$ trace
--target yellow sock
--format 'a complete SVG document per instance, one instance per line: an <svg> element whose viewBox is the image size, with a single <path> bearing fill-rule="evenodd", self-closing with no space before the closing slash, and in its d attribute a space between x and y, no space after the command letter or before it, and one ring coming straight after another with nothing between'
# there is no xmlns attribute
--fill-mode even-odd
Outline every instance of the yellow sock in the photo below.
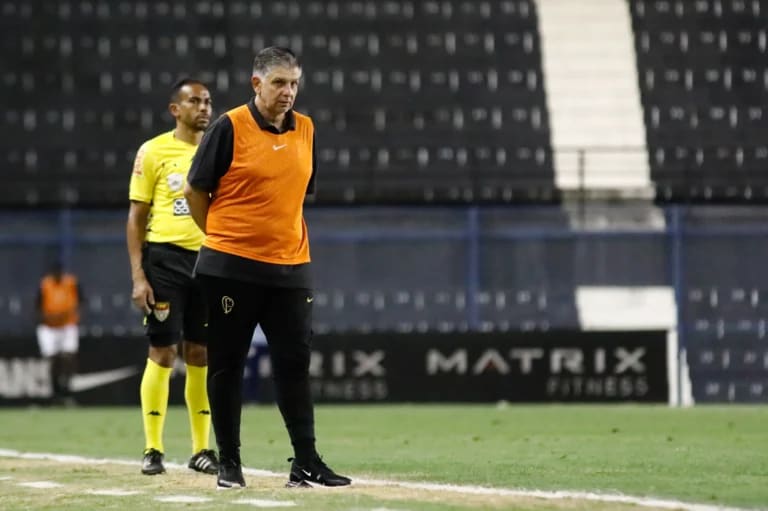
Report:
<svg viewBox="0 0 768 511"><path fill-rule="evenodd" d="M207 366L196 366L186 365L185 398L189 415L192 441L193 454L205 449L209 449L209 439L211 419L209 402L207 391Z"/></svg>
<svg viewBox="0 0 768 511"><path fill-rule="evenodd" d="M167 414L169 391L169 384L172 368L164 368L148 358L143 375L140 388L140 392L145 438L145 449L156 449L161 452L165 452L162 439L165 419Z"/></svg>

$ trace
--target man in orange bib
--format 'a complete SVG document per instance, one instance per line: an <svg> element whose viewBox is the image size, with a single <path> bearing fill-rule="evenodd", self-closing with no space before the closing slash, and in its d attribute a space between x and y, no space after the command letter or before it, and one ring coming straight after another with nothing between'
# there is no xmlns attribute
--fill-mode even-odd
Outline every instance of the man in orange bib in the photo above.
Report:
<svg viewBox="0 0 768 511"><path fill-rule="evenodd" d="M57 262L53 264L49 272L42 278L37 296L37 307L40 318L37 330L37 339L42 356L48 359L54 402L60 404L73 404L71 380L76 370L76 359L79 346L79 311L82 295L77 279L74 275L63 272L61 264Z"/></svg>
<svg viewBox="0 0 768 511"><path fill-rule="evenodd" d="M254 328L261 324L269 346L278 404L294 450L288 485L293 486L349 486L350 479L335 473L322 460L315 449L314 415L309 382L312 301L308 232L303 216L303 202L307 193L313 193L316 167L313 121L292 109L302 71L296 56L286 48L269 47L255 56L251 82L256 96L247 103L227 112L214 122L201 141L190 170L185 191L193 219L206 235L195 270L206 294L209 320L209 391L213 426L221 458L217 484L219 488L241 488L246 485L241 471L240 442L243 372Z"/></svg>

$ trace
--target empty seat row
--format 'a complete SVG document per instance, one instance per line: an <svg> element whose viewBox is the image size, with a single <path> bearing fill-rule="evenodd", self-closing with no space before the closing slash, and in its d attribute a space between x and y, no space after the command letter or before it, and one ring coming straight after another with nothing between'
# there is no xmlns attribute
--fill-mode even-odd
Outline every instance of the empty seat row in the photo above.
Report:
<svg viewBox="0 0 768 511"><path fill-rule="evenodd" d="M25 138L31 133L55 136L65 136L70 132L76 134L74 138L86 143L93 142L92 136L103 134L113 134L117 130L127 138L136 133L152 133L172 126L170 115L159 106L158 108L144 108L106 109L102 110L93 108L76 109L72 108L42 110L27 108L19 110L11 108L3 112L0 125L17 134L26 133ZM70 143L65 139L58 139L59 145L63 142Z"/></svg>
<svg viewBox="0 0 768 511"><path fill-rule="evenodd" d="M158 17L171 18L187 21L189 16L201 16L215 21L243 18L258 20L265 17L292 23L300 21L310 24L337 20L362 22L370 20L391 21L411 21L418 18L428 21L472 20L498 22L515 19L527 19L533 15L533 0L478 1L462 0L428 0L424 1L406 0L389 0L381 2L367 0L287 2L239 1L161 0L156 2L140 1L135 2L98 0L86 1L46 2L39 5L21 4L5 1L1 13L8 18L25 20L37 14L64 21L75 21L91 20L104 21L118 18L146 22Z"/></svg>
<svg viewBox="0 0 768 511"><path fill-rule="evenodd" d="M115 176L128 176L134 160L136 151L143 140L137 138L134 147L121 150L111 149L103 149L96 147L87 148L37 149L30 148L24 149L12 149L6 152L0 162L4 163L5 168L15 172L21 172L32 175L42 175L50 177L72 175L76 174L86 178L90 176L94 179L104 178L106 173ZM77 187L78 183L52 183Z"/></svg>
<svg viewBox="0 0 768 511"><path fill-rule="evenodd" d="M325 128L340 131L365 129L372 137L380 137L381 131L426 131L430 133L473 132L488 134L498 131L509 134L519 128L522 133L535 133L545 129L545 114L539 107L511 106L442 107L393 110L380 105L365 105L358 109L298 108L311 116L319 131ZM5 110L0 118L0 125L15 132L58 133L77 132L77 134L120 131L125 134L140 132L151 133L173 125L167 112L158 108L136 108L128 107L123 109L66 108L45 110L32 108L18 109L12 108Z"/></svg>
<svg viewBox="0 0 768 511"><path fill-rule="evenodd" d="M665 19L669 20L692 19L701 20L722 18L734 20L742 19L751 20L760 17L764 10L761 0L630 0L633 15L638 18L651 20L655 22Z"/></svg>
<svg viewBox="0 0 768 511"><path fill-rule="evenodd" d="M387 291L383 290L350 292L341 290L326 291L320 290L315 292L314 304L320 310L327 308L341 310L351 307L365 308L377 311L393 308L421 311L432 307L445 308L456 311L463 312L467 310L469 298L465 290L415 290L402 289ZM483 308L489 308L500 310L523 308L527 310L547 310L549 302L548 293L543 289L502 289L500 290L481 290L474 296L474 303Z"/></svg>
<svg viewBox="0 0 768 511"><path fill-rule="evenodd" d="M313 331L318 334L347 333L364 333L385 332L408 333L426 333L430 332L445 333L468 332L470 328L469 324L465 321L440 320L436 321L421 320L411 321L404 320L382 324L364 321L357 323L332 323L319 320L313 326ZM494 332L521 332L546 331L554 328L548 320L530 319L515 322L509 321L490 322L484 321L478 326L478 330L485 333Z"/></svg>
<svg viewBox="0 0 768 511"><path fill-rule="evenodd" d="M358 147L344 146L324 146L319 150L318 159L327 170L365 174L366 169L378 169L384 171L400 171L404 173L417 175L421 172L426 173L443 174L451 172L469 177L486 173L500 172L512 177L515 173L524 174L528 172L540 173L543 179L547 176L546 171L552 169L551 151L544 147L500 146L456 146L452 145L428 146L403 145ZM377 175L377 179L386 175Z"/></svg>
<svg viewBox="0 0 768 511"><path fill-rule="evenodd" d="M700 204L744 204L763 205L768 204L768 185L761 176L751 179L744 179L737 181L720 178L718 182L710 176L702 177L677 176L672 177L655 175L655 202L662 204L679 203Z"/></svg>
<svg viewBox="0 0 768 511"><path fill-rule="evenodd" d="M687 297L689 304L704 304L713 308L735 305L742 306L757 307L763 305L768 306L768 290L760 289L753 287L744 288L740 287L728 288L711 287L705 288L695 287L688 290Z"/></svg>
<svg viewBox="0 0 768 511"><path fill-rule="evenodd" d="M422 311L434 308L459 312L465 312L470 304L466 292L459 289L450 290L401 289L397 290L350 291L338 290L317 290L314 295L314 306L318 311L331 310L341 311L349 309L379 311L390 309ZM549 298L545 289L519 289L487 290L479 291L475 296L474 301L481 309L487 308L501 311L515 309L543 311L549 307ZM116 311L125 311L130 317L139 313L133 309L130 294L117 292L107 294L95 293L86 293L82 311L86 315L112 314ZM34 300L33 296L9 295L1 295L0 300L0 309L12 316L22 315L24 311L34 309Z"/></svg>
<svg viewBox="0 0 768 511"><path fill-rule="evenodd" d="M736 179L740 176L750 179L754 185L765 185L768 180L768 175L766 167L768 163L768 146L755 146L737 147L725 146L691 147L682 146L664 147L657 147L652 153L650 159L655 173L660 177L674 177L675 174L695 180L705 178L713 184L723 184Z"/></svg>
<svg viewBox="0 0 768 511"><path fill-rule="evenodd" d="M477 102L525 103L531 92L540 92L542 86L540 73L532 68L500 68L490 67L463 69L441 66L441 69L426 70L417 68L339 68L308 70L302 80L302 96L312 95L320 100L332 96L364 95L368 99L385 99L392 101L404 94L420 93L425 102L434 97L439 100L454 99L456 93L483 94L472 99ZM82 101L92 94L117 95L128 98L138 96L157 98L159 91L165 97L171 85L181 76L193 75L208 85L213 93L229 91L244 96L249 93L251 72L247 69L231 72L204 68L190 69L186 72L154 74L153 69L99 71L80 73L41 73L5 71L2 78L2 89L20 95L21 102L28 93L37 98L53 89L74 96Z"/></svg>
<svg viewBox="0 0 768 511"><path fill-rule="evenodd" d="M325 145L318 150L318 160L323 166L325 173L346 172L367 176L369 170L415 173L440 174L451 173L468 177L475 175L499 173L510 176L551 169L551 151L544 147L500 146L457 146L448 145L430 146L394 145L372 146L341 146ZM10 150L3 155L2 161L8 169L18 172L51 176L73 174L96 177L114 171L119 175L132 166L136 151L143 140L137 138L133 146L120 150L95 147L67 147L36 150L32 148ZM546 172L542 172L542 177L546 177Z"/></svg>
<svg viewBox="0 0 768 511"><path fill-rule="evenodd" d="M700 374L692 374L692 391L695 402L700 403L744 402L763 403L768 399L768 378L762 377L744 378L734 372L730 374L722 374L722 369L716 374L710 371Z"/></svg>
<svg viewBox="0 0 768 511"><path fill-rule="evenodd" d="M371 174L371 169L356 173L324 168L322 183L315 194L306 198L310 204L343 205L364 203L382 205L489 204L559 204L562 194L554 182L551 169L517 170L513 175L507 171L475 175L444 172L440 174L401 172ZM7 185L0 199L0 207L9 208L50 207L125 207L128 193L127 167L118 165L109 169L93 167L87 175L77 175L77 180L63 172L57 180L48 175L41 179L42 173L29 175L27 179L16 179ZM94 177L97 170L102 173Z"/></svg>
<svg viewBox="0 0 768 511"><path fill-rule="evenodd" d="M322 107L307 109L305 113L310 114L319 130L325 127L339 131L366 129L370 134L378 136L381 131L399 132L426 131L430 133L467 132L485 133L492 136L495 131L509 134L519 127L521 132L533 134L546 128L544 112L537 106L490 106L463 107L459 105L428 108L415 107L401 110L396 110L379 105L364 105L360 108L350 109L331 109Z"/></svg>
<svg viewBox="0 0 768 511"><path fill-rule="evenodd" d="M561 192L553 182L552 175L543 172L503 177L485 176L442 176L438 179L431 175L406 175L398 174L392 177L378 176L374 180L347 174L324 174L323 185L314 196L308 198L309 203L345 205L360 203L384 205L485 204L559 204L561 200Z"/></svg>
<svg viewBox="0 0 768 511"><path fill-rule="evenodd" d="M44 207L48 208L75 207L91 208L96 207L123 207L127 206L128 188L128 183L123 174L116 178L93 174L98 169L92 169L91 175L80 177L76 180L70 179L42 179L38 176L34 176L28 179L16 179L5 187L6 193L0 199L0 207L7 208L35 208Z"/></svg>
<svg viewBox="0 0 768 511"><path fill-rule="evenodd" d="M685 105L669 103L663 106L651 105L647 108L648 122L648 127L652 130L676 129L685 130L705 129L714 127L726 132L733 131L742 126L746 129L758 129L768 125L762 123L768 123L768 108L761 105L723 105L711 104L707 106Z"/></svg>
<svg viewBox="0 0 768 511"><path fill-rule="evenodd" d="M56 72L47 71L43 72L4 70L0 79L0 89L15 94L21 104L27 103L31 108L40 102L36 100L46 92L54 91L65 94L71 104L81 102L87 107L102 106L106 109L111 109L108 95L117 92L130 96L145 96L148 102L161 96L166 100L172 86L180 77L192 76L204 82L214 91L225 91L229 89L230 78L226 71L216 71L196 70L191 67L186 70L182 68L173 73L163 70L156 72L146 69L137 71L133 70L110 71L101 69L83 72L70 71Z"/></svg>
<svg viewBox="0 0 768 511"><path fill-rule="evenodd" d="M718 65L719 66L697 68L685 67L679 68L675 67L653 68L647 66L642 76L641 86L645 92L652 92L658 88L667 95L676 94L684 98L699 99L694 93L701 90L700 98L717 102L727 98L734 102L742 103L754 98L750 97L750 93L762 95L768 92L768 68L762 66L758 67L734 67Z"/></svg>
<svg viewBox="0 0 768 511"><path fill-rule="evenodd" d="M658 60L663 60L668 63L675 60L675 56L689 60L694 60L713 55L721 55L737 58L750 55L761 55L766 53L768 46L768 37L764 27L756 27L752 29L734 28L719 28L715 30L699 29L687 29L654 31L640 30L636 35L638 42L638 50L641 56L653 58L653 55L664 56Z"/></svg>
<svg viewBox="0 0 768 511"><path fill-rule="evenodd" d="M768 376L768 347L761 349L752 347L716 346L704 344L696 346L689 356L688 363L692 370L733 370L744 376L751 374L763 374Z"/></svg>
<svg viewBox="0 0 768 511"><path fill-rule="evenodd" d="M142 325L140 320L129 324L125 323L117 323L109 322L107 323L93 322L87 320L81 324L80 329L81 335L98 338L101 337L140 337L145 335L145 329Z"/></svg>
<svg viewBox="0 0 768 511"><path fill-rule="evenodd" d="M731 105L726 107L712 106L705 110L684 107L677 104L670 104L665 107L649 106L646 110L647 139L651 144L712 147L743 146L747 148L764 144L765 140L762 134L768 127L768 110L753 106L740 107Z"/></svg>
<svg viewBox="0 0 768 511"><path fill-rule="evenodd" d="M184 61L188 58L205 59L215 62L221 60L248 61L262 48L273 45L289 47L304 59L307 65L325 65L332 59L343 58L347 59L366 58L372 63L410 57L424 66L431 65L427 58L469 59L503 63L505 54L510 51L518 52L518 59L537 54L537 41L535 33L530 31L505 32L475 31L389 31L385 33L369 32L333 35L319 34L251 35L240 35L219 31L214 33L193 35L181 34L174 35L141 33L131 30L117 28L98 36L73 33L6 36L10 58L18 62L44 58L57 59L51 63L53 68L66 69L74 66L93 67L98 64L102 67L110 66L115 58L140 58L146 62L157 62L164 58L172 58L176 61ZM83 63L83 58L93 59Z"/></svg>
<svg viewBox="0 0 768 511"><path fill-rule="evenodd" d="M703 340L722 340L726 342L737 342L745 340L761 340L765 342L768 319L768 314L763 317L743 310L741 316L729 315L725 316L717 314L704 314L699 311L699 317L694 316L695 312L689 312L684 326L689 339L694 340L696 344Z"/></svg>

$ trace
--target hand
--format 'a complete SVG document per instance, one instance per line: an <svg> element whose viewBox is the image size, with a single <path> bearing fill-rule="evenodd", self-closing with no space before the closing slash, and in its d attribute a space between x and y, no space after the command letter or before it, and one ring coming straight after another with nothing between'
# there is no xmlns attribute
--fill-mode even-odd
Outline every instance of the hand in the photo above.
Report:
<svg viewBox="0 0 768 511"><path fill-rule="evenodd" d="M152 288L145 277L134 279L134 283L132 293L132 299L133 303L138 309L143 311L146 314L150 314L155 303L154 293Z"/></svg>

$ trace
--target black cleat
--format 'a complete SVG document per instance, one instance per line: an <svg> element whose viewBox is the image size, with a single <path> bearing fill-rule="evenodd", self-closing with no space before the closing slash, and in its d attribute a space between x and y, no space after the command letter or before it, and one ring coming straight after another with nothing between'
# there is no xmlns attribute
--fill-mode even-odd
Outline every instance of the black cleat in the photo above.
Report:
<svg viewBox="0 0 768 511"><path fill-rule="evenodd" d="M219 470L219 464L215 452L209 449L203 449L191 457L188 464L188 468L200 472L207 474L218 474Z"/></svg>
<svg viewBox="0 0 768 511"><path fill-rule="evenodd" d="M164 473L165 469L163 463L163 453L153 448L151 448L144 451L144 455L141 472L146 475L154 475Z"/></svg>
<svg viewBox="0 0 768 511"><path fill-rule="evenodd" d="M245 488L246 484L242 472L241 464L228 459L222 459L219 463L217 482L217 490Z"/></svg>
<svg viewBox="0 0 768 511"><path fill-rule="evenodd" d="M351 479L347 477L337 474L329 467L325 464L320 456L317 454L314 458L304 465L299 465L296 459L290 457L287 461L292 461L289 480L285 487L310 487L314 485L320 485L332 487L351 485Z"/></svg>

